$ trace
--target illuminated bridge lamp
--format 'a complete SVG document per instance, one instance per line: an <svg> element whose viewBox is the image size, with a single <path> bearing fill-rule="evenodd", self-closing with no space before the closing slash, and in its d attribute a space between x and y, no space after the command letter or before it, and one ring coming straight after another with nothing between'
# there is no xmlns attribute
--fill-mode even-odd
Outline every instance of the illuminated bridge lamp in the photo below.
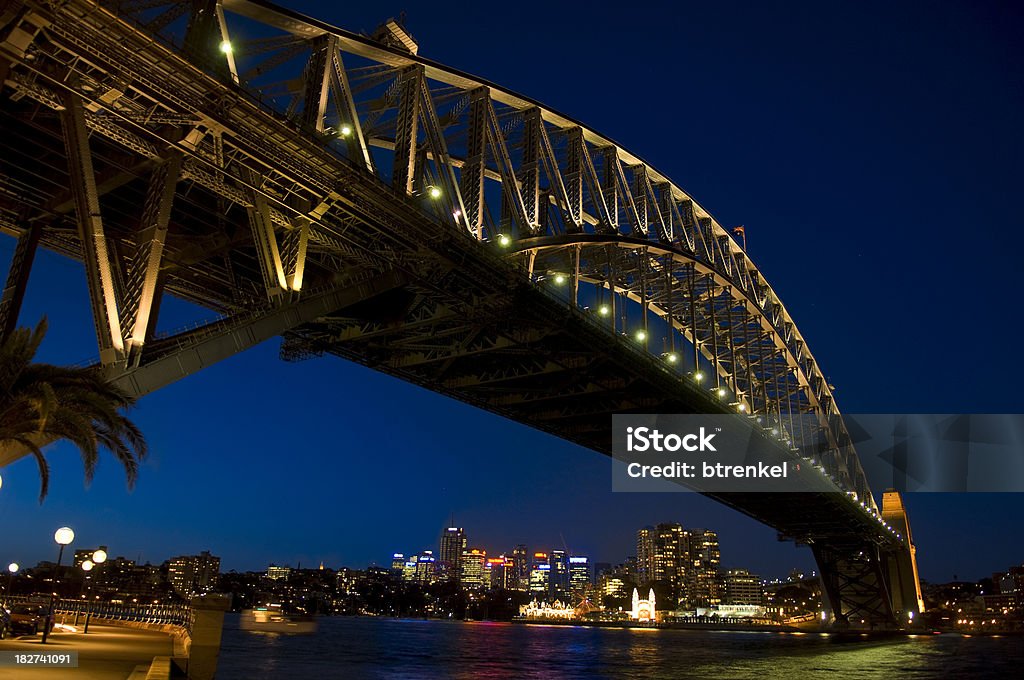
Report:
<svg viewBox="0 0 1024 680"><path fill-rule="evenodd" d="M434 199L438 199L441 197L442 193L441 189L436 186L429 186L428 189L428 194L430 198Z"/></svg>
<svg viewBox="0 0 1024 680"><path fill-rule="evenodd" d="M557 274L554 278L554 282L559 285L565 284L566 280L566 276L562 274Z"/></svg>
<svg viewBox="0 0 1024 680"><path fill-rule="evenodd" d="M105 550L99 549L93 552L92 560L97 566L105 562L108 556Z"/></svg>
<svg viewBox="0 0 1024 680"><path fill-rule="evenodd" d="M641 329L636 332L635 335L637 341L642 342L646 341L647 337L647 334L645 330Z"/></svg>
<svg viewBox="0 0 1024 680"><path fill-rule="evenodd" d="M744 413L748 410L746 404L741 402L737 406L738 411L742 413Z"/></svg>
<svg viewBox="0 0 1024 680"><path fill-rule="evenodd" d="M703 381L704 377L703 373L699 371L698 371L693 374L693 378L695 382L699 383Z"/></svg>
<svg viewBox="0 0 1024 680"><path fill-rule="evenodd" d="M666 359L669 363L673 364L677 363L679 358L677 354L673 352L666 355Z"/></svg>
<svg viewBox="0 0 1024 680"><path fill-rule="evenodd" d="M349 137L352 133L352 128L349 124L345 124L340 127L339 132L339 136L343 138Z"/></svg>
<svg viewBox="0 0 1024 680"><path fill-rule="evenodd" d="M602 316L609 316L611 312L609 305L602 304L598 309L598 313Z"/></svg>
<svg viewBox="0 0 1024 680"><path fill-rule="evenodd" d="M716 389L716 393L719 398L724 398L727 393L724 387L719 387Z"/></svg>
<svg viewBox="0 0 1024 680"><path fill-rule="evenodd" d="M232 46L230 42L225 40L220 43L219 48L220 52L226 55L232 54Z"/></svg>
<svg viewBox="0 0 1024 680"><path fill-rule="evenodd" d="M498 244L503 247L508 247L511 243L511 238L506 234L500 234L498 237Z"/></svg>

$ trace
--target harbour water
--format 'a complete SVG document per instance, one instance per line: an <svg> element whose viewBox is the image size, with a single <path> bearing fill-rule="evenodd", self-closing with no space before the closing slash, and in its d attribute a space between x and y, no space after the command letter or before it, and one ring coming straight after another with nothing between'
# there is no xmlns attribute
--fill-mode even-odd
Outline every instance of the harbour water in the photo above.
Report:
<svg viewBox="0 0 1024 680"><path fill-rule="evenodd" d="M226 618L218 675L219 680L251 680L265 678L296 680L358 679L491 678L755 678L762 680L805 678L964 678L1017 677L1024 664L1024 637L911 636L865 641L838 641L833 635L598 628L338 617L319 619L319 633L305 637L239 631L237 613Z"/></svg>

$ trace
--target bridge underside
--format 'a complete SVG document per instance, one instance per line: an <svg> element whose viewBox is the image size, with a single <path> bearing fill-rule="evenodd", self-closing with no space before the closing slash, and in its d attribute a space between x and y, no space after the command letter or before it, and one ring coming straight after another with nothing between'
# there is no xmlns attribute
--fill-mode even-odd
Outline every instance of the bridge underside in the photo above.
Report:
<svg viewBox="0 0 1024 680"><path fill-rule="evenodd" d="M0 307L0 333L16 323L36 250L40 246L84 263L102 366L124 389L140 396L264 340L283 334L282 356L290 361L331 353L610 455L612 413L736 413L737 404L791 429L793 415L835 413L830 391L779 302L721 237L712 237L710 217L690 220L709 234L706 253L731 261L727 271L685 246L686 238L619 239L617 230L584 235L582 211L575 232L522 240L513 253L481 240L482 222L475 231L452 227L467 206L439 214L429 197L412 190L431 178L425 158L438 158L445 144L406 138L407 163L388 182L374 172L357 124L374 117L351 103L355 131L345 158L326 147L322 120L270 111L207 67L205 71L88 0L71 0L56 9L45 3L9 2L0 5L0 230L19 239ZM838 485L834 494L715 494L713 497L779 530L780 537L812 546L837 620L896 626L908 605L891 591L891 563L909 553L906 542L880 526L853 450L838 438L826 464ZM652 313L695 349L691 369L710 364L719 383L731 390L729 402L583 307L575 294L581 283L607 288L621 302L639 307L645 329ZM156 332L160 301L167 293L214 311L221 317L208 325L166 336ZM619 159L605 147L607 192L613 202L629 195ZM570 271L574 295L539 285L538 272ZM408 87L414 103L427 85L403 64L391 99ZM321 74L321 91L352 94L342 66ZM457 194L469 174L432 179ZM509 183L525 186L534 169L504 173ZM478 88L466 102L479 113L486 109ZM396 122L391 147L401 147L403 128ZM500 127L492 125L487 138L497 147ZM637 186L655 193L645 173ZM581 145L587 133L568 132Z"/></svg>

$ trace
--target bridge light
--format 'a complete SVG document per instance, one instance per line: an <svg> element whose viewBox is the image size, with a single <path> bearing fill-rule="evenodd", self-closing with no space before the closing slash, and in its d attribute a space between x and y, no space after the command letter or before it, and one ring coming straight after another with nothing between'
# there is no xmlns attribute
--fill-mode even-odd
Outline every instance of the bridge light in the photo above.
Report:
<svg viewBox="0 0 1024 680"><path fill-rule="evenodd" d="M726 389L722 387L718 387L716 390L716 393L719 398L723 398L725 397L727 393Z"/></svg>
<svg viewBox="0 0 1024 680"><path fill-rule="evenodd" d="M511 243L511 238L506 234L500 234L498 237L498 244L503 247L508 247Z"/></svg>
<svg viewBox="0 0 1024 680"><path fill-rule="evenodd" d="M220 52L226 55L230 55L232 52L232 46L230 42L225 40L220 43L219 48Z"/></svg>
<svg viewBox="0 0 1024 680"><path fill-rule="evenodd" d="M677 363L679 358L677 354L673 352L674 353L669 353L665 355L666 360L670 363L674 364Z"/></svg>
<svg viewBox="0 0 1024 680"><path fill-rule="evenodd" d="M347 124L343 124L340 128L339 132L339 136L343 138L347 138L352 134L353 130L351 126Z"/></svg>
<svg viewBox="0 0 1024 680"><path fill-rule="evenodd" d="M566 276L563 274L556 274L554 278L554 282L559 285L563 285L566 281Z"/></svg>
<svg viewBox="0 0 1024 680"><path fill-rule="evenodd" d="M428 186L427 190L429 197L433 199L437 199L441 197L442 193L441 189L436 186Z"/></svg>
<svg viewBox="0 0 1024 680"><path fill-rule="evenodd" d="M747 411L747 407L745 403L739 403L737 407L740 412L745 412Z"/></svg>
<svg viewBox="0 0 1024 680"><path fill-rule="evenodd" d="M700 383L699 382L703 381L704 377L703 373L699 371L697 371L693 374L693 378L696 382Z"/></svg>
<svg viewBox="0 0 1024 680"><path fill-rule="evenodd" d="M601 316L608 316L611 312L609 305L604 305L604 304L599 307L598 311Z"/></svg>
<svg viewBox="0 0 1024 680"><path fill-rule="evenodd" d="M635 332L635 336L636 340L640 342L644 342L647 338L647 334L645 330L641 329Z"/></svg>

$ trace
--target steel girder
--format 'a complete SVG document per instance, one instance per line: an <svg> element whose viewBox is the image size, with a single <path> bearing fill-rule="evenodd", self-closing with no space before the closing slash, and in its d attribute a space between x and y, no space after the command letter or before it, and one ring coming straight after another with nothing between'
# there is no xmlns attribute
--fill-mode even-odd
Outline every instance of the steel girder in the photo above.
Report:
<svg viewBox="0 0 1024 680"><path fill-rule="evenodd" d="M769 347L744 344L731 331L720 345L715 332L698 349L749 402L773 401L775 416L784 421L788 412L814 411L826 423L838 412L828 383L780 299L729 233L689 195L637 156L594 131L538 103L472 76L259 0L223 0L228 26L233 14L254 20L280 35L263 39L246 54L244 44L232 51L243 71L256 74L248 86L269 93L288 71L278 54L295 55L296 41L305 41L309 58L299 86L287 90L293 101L280 106L317 130L354 124L349 138L370 170L368 147L393 150L390 180L401 193L416 196L432 185L442 188L435 213L464 227L479 239L493 239L500 234L521 239L588 233L644 242L677 251L744 306L720 311L754 319L768 333ZM773 362L771 381L745 375L748 366ZM841 470L870 504L874 503L855 470ZM841 428L830 437L837 452L847 447L849 439ZM328 117L326 102L335 77L336 113ZM142 24L160 10L149 6L134 15ZM488 191L488 180L501 186L497 191Z"/></svg>
<svg viewBox="0 0 1024 680"><path fill-rule="evenodd" d="M750 409L780 420L811 412L828 424L842 485L873 507L824 377L778 297L728 233L692 198L639 158L588 128L529 99L441 65L256 0L189 1L185 12L146 2L124 5L120 17L87 0L25 2L0 32L0 65L5 76L3 166L0 184L0 227L14 235L25 234L26 218L38 225L38 244L86 262L101 348L113 370L142 370L191 351L203 365L201 344L224 329L260 320L288 335L288 346L335 353L607 453L609 429L592 425L604 415L633 409L722 411L722 404L588 315L537 289L535 273L556 263L571 273L574 303L581 284L604 286L643 311L668 320ZM804 542L831 547L872 540L888 550L903 543L879 528L842 493L832 499L806 499L802 518L752 499L718 498ZM302 304L308 290L393 273L409 283L366 304L355 299L294 326L269 321L292 304ZM162 290L199 303L227 317L220 326L166 340L151 337ZM253 19L279 34L246 44L230 42L233 13ZM191 24L192 63L146 32L176 29ZM199 58L219 38L227 70ZM213 354L241 349L247 343L223 340L209 345ZM393 164L372 163L371 148L392 151ZM502 234L520 243L510 255L495 243ZM297 79L289 69L305 54L309 56ZM22 268L12 270L14 303ZM441 189L435 201L424 189L430 185Z"/></svg>

